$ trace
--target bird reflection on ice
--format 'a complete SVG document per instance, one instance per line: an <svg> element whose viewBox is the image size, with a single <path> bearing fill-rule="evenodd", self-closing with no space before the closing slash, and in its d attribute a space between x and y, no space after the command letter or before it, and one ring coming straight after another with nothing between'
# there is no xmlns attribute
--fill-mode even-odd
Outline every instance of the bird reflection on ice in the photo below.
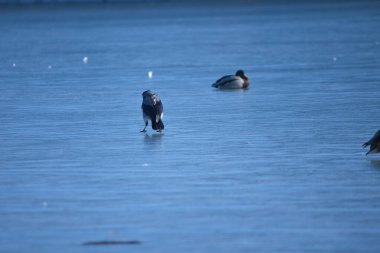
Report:
<svg viewBox="0 0 380 253"><path fill-rule="evenodd" d="M375 167L375 168L380 170L380 158L376 159L371 159L371 162L370 162L373 167Z"/></svg>
<svg viewBox="0 0 380 253"><path fill-rule="evenodd" d="M153 143L151 144L155 143L153 144L161 143L162 139L164 135L163 133L155 133L151 134L145 133L144 136L144 142L149 143Z"/></svg>

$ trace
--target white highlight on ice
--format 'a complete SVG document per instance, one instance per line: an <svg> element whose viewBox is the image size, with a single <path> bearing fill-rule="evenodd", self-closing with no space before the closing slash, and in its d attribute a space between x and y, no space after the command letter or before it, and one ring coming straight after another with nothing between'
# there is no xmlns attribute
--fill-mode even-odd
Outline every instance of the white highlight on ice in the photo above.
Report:
<svg viewBox="0 0 380 253"><path fill-rule="evenodd" d="M11 65L14 67L16 67L16 64L14 63Z"/></svg>
<svg viewBox="0 0 380 253"><path fill-rule="evenodd" d="M337 57L333 57L333 61L337 61Z"/></svg>
<svg viewBox="0 0 380 253"><path fill-rule="evenodd" d="M47 202L43 202L42 204L44 207L48 206L48 203Z"/></svg>
<svg viewBox="0 0 380 253"><path fill-rule="evenodd" d="M143 163L142 166L145 167L149 166L149 164L147 163Z"/></svg>
<svg viewBox="0 0 380 253"><path fill-rule="evenodd" d="M152 79L153 73L152 71L149 71L148 74L149 79Z"/></svg>
<svg viewBox="0 0 380 253"><path fill-rule="evenodd" d="M49 64L48 69L52 69L52 66L50 65Z"/></svg>
<svg viewBox="0 0 380 253"><path fill-rule="evenodd" d="M83 63L86 64L88 63L88 57L86 55L83 59Z"/></svg>

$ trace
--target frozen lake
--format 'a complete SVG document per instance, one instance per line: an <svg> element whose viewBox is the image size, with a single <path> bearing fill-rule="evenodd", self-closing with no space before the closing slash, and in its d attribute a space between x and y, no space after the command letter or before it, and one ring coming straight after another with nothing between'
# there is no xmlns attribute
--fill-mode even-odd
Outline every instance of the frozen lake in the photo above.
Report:
<svg viewBox="0 0 380 253"><path fill-rule="evenodd" d="M375 1L292 3L261 3L246 4L178 4L172 3L46 7L0 7L0 252L72 253L83 252L200 252L204 253L243 252L380 252L380 155L367 156L361 146L380 128L380 4ZM141 114L141 93L149 88L161 94L165 112L165 134L155 134L149 126L147 135L139 132L144 126ZM210 84L223 75L234 73L238 69L244 69L251 81L251 88L245 91L222 91L213 89ZM133 244L111 245L83 245L89 241L138 241ZM149 70L153 72L152 80L148 78Z"/></svg>

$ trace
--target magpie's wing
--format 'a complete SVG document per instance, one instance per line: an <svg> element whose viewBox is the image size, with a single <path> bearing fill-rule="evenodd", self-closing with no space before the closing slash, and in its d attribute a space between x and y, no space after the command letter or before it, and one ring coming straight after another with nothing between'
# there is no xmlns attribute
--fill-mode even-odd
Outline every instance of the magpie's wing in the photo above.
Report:
<svg viewBox="0 0 380 253"><path fill-rule="evenodd" d="M163 105L161 101L162 100L158 100L155 105L154 107L155 111L156 118L156 122L158 122L161 118L163 114Z"/></svg>

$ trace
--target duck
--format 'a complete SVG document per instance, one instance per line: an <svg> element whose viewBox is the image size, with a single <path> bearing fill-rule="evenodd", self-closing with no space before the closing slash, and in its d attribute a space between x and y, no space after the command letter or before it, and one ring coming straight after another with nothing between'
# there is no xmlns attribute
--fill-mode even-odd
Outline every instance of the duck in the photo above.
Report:
<svg viewBox="0 0 380 253"><path fill-rule="evenodd" d="M247 75L245 74L243 70L238 70L235 75L228 75L224 76L216 81L216 82L212 84L212 88L213 87L221 89L244 89L248 88L249 84L249 80Z"/></svg>
<svg viewBox="0 0 380 253"><path fill-rule="evenodd" d="M146 132L146 129L148 125L148 122L151 121L151 125L152 129L157 131L158 132L162 132L163 129L164 131L164 125L162 120L163 116L163 105L159 96L156 92L149 90L147 90L142 93L143 101L141 107L143 115L143 118L145 125L144 129L140 131L142 132Z"/></svg>
<svg viewBox="0 0 380 253"><path fill-rule="evenodd" d="M366 155L375 153L379 153L380 151L380 130L378 130L372 138L368 141L363 144L363 148L369 146L370 144L370 149L366 154Z"/></svg>

